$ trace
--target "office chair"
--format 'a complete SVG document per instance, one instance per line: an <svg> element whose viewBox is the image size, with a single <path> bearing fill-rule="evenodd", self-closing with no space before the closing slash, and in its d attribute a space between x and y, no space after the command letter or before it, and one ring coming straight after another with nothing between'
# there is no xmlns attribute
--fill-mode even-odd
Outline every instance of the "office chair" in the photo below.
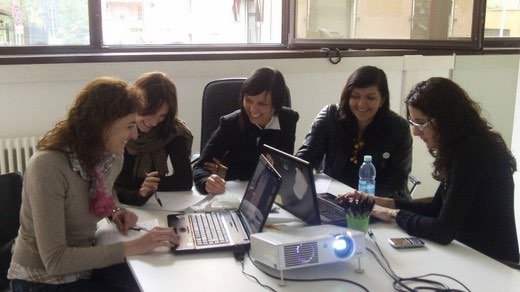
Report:
<svg viewBox="0 0 520 292"><path fill-rule="evenodd" d="M240 97L240 90L243 83L246 79L245 77L240 78L228 78L218 79L208 82L204 89L202 100L201 127L200 152L193 155L191 160L192 164L196 162L200 154L206 145L214 131L218 128L220 117L228 114L240 109L240 105L239 101ZM290 91L287 87L287 95L283 106L291 107Z"/></svg>
<svg viewBox="0 0 520 292"><path fill-rule="evenodd" d="M409 175L408 180L409 178L409 181L412 185L409 192L411 198L412 196L413 198L413 194L415 191L417 186L421 184L421 181L416 177L412 175Z"/></svg>
<svg viewBox="0 0 520 292"><path fill-rule="evenodd" d="M19 225L20 227L19 217L21 204L22 182L22 175L18 172L14 172L0 175L0 289L6 289L9 285L9 280L6 278L11 259L11 248L18 233Z"/></svg>

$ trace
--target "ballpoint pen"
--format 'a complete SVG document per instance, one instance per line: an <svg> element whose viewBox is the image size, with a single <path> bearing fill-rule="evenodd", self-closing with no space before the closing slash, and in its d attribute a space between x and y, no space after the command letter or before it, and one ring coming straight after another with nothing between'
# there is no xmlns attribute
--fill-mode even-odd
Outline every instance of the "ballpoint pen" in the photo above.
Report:
<svg viewBox="0 0 520 292"><path fill-rule="evenodd" d="M158 196L156 191L154 191L153 195L156 200L161 207L163 207L163 205L159 197ZM149 173L147 172L145 172L146 177L150 176L149 175Z"/></svg>
<svg viewBox="0 0 520 292"><path fill-rule="evenodd" d="M153 194L155 198L161 207L163 207L162 203L160 199L157 194L157 192L153 192L155 193Z"/></svg>
<svg viewBox="0 0 520 292"><path fill-rule="evenodd" d="M147 232L150 231L146 228L136 225L135 226L130 228L130 230L139 231Z"/></svg>

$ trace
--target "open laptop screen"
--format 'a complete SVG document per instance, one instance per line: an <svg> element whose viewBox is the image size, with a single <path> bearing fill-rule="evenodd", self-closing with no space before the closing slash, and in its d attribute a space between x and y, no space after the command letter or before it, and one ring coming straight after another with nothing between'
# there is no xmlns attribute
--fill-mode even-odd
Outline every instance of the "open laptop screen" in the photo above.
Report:
<svg viewBox="0 0 520 292"><path fill-rule="evenodd" d="M308 162L294 156L286 153L268 145L264 145L264 153L274 167L280 174L282 178L282 185L274 202L309 225L317 225L321 224L320 215L316 200L313 171L311 166Z"/></svg>
<svg viewBox="0 0 520 292"><path fill-rule="evenodd" d="M255 171L249 183L239 208L239 213L243 218L244 224L250 234L256 233L260 232L267 218L282 180L279 174L268 161L264 155L260 155Z"/></svg>

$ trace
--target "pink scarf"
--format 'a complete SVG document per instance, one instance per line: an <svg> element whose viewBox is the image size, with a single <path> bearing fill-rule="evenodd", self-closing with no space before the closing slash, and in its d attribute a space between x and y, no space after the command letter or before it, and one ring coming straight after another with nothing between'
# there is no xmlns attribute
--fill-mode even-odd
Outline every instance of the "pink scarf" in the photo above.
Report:
<svg viewBox="0 0 520 292"><path fill-rule="evenodd" d="M106 188L103 174L105 174L111 166L116 157L110 154L105 155L99 164L95 166L93 171L89 174L86 173L77 158L76 153L70 153L69 158L74 172L78 172L83 179L90 181L89 192L90 203L89 204L89 209L91 213L101 218L105 218L112 214L113 211L116 207L111 194Z"/></svg>

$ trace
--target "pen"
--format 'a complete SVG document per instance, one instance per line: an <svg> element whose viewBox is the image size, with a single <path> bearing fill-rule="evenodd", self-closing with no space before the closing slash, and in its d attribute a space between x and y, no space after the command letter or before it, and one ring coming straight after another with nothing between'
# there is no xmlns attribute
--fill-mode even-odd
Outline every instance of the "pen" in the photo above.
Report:
<svg viewBox="0 0 520 292"><path fill-rule="evenodd" d="M160 199L157 194L157 192L154 192L153 195L156 200L161 207L163 207L162 201ZM147 172L145 172L146 177L150 176L149 175L149 173Z"/></svg>
<svg viewBox="0 0 520 292"><path fill-rule="evenodd" d="M147 228L141 227L137 225L135 226L130 228L130 230L139 231L148 232L149 230Z"/></svg>
<svg viewBox="0 0 520 292"><path fill-rule="evenodd" d="M161 207L163 207L162 203L160 199L157 194L157 192L153 192L155 193L153 194L155 198Z"/></svg>

